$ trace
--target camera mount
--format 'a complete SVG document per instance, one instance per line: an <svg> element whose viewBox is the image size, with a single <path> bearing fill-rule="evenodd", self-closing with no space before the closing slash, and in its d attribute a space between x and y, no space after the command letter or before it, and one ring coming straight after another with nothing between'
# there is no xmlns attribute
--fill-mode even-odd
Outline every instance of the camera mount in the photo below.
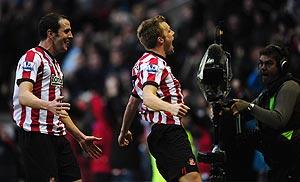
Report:
<svg viewBox="0 0 300 182"><path fill-rule="evenodd" d="M222 151L219 145L219 139L220 135L219 126L221 120L223 120L223 109L225 105L224 100L230 91L230 82L232 78L232 72L230 62L231 57L229 53L223 50L222 43L223 29L222 31L221 26L216 26L216 32L215 43L209 46L200 63L197 75L200 90L205 98L210 104L212 108L213 115L211 119L213 128L213 150L208 153L204 153L198 152L197 158L199 162L210 163L211 167L210 182L221 182L226 181L226 174L224 169L224 164L226 160L226 155L225 151Z"/></svg>
<svg viewBox="0 0 300 182"><path fill-rule="evenodd" d="M226 173L224 169L224 164L226 160L226 155L225 151L221 150L220 146L219 145L219 123L222 119L223 106L223 102L222 101L218 101L216 102L212 102L211 104L213 112L212 123L214 136L213 137L213 148L211 152L205 153L198 152L197 161L211 164L211 168L210 181L213 182L221 182L226 181Z"/></svg>

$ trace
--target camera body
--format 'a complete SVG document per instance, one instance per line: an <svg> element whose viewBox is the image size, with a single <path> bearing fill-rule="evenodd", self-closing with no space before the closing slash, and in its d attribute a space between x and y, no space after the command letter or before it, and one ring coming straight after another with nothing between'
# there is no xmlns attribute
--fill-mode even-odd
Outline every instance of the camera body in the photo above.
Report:
<svg viewBox="0 0 300 182"><path fill-rule="evenodd" d="M221 100L227 96L230 90L230 82L232 78L232 74L230 62L230 54L223 50L222 46L217 44L211 44L208 48L200 63L197 75L198 84L205 98L208 102L212 102L216 101Z"/></svg>

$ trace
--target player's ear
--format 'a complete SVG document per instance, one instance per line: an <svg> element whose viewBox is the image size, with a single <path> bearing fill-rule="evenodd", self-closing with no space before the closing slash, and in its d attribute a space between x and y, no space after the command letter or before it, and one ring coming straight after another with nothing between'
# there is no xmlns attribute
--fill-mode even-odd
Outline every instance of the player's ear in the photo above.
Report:
<svg viewBox="0 0 300 182"><path fill-rule="evenodd" d="M52 30L50 29L48 29L47 32L47 37L51 39L52 40L54 36L54 34Z"/></svg>
<svg viewBox="0 0 300 182"><path fill-rule="evenodd" d="M162 37L158 37L157 39L158 43L163 44L164 40Z"/></svg>

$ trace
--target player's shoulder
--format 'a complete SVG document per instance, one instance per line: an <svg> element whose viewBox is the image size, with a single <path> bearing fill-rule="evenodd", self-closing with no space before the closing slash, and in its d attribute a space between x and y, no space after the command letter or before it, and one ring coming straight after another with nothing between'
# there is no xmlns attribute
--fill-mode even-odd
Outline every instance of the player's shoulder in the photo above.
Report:
<svg viewBox="0 0 300 182"><path fill-rule="evenodd" d="M138 62L142 63L146 63L146 64L150 62L152 64L157 64L165 62L163 59L158 56L148 52L147 52L143 54L138 61Z"/></svg>
<svg viewBox="0 0 300 182"><path fill-rule="evenodd" d="M25 55L29 54L33 54L37 53L36 48L34 46L33 48L26 50L27 51L23 54Z"/></svg>
<svg viewBox="0 0 300 182"><path fill-rule="evenodd" d="M28 49L21 57L18 62L19 64L23 64L23 68L25 64L25 66L26 68L33 67L34 64L40 64L42 61L42 56L40 52L35 49L37 48L30 48L32 49Z"/></svg>
<svg viewBox="0 0 300 182"><path fill-rule="evenodd" d="M32 60L35 56L39 55L37 56L39 57L43 56L40 54L43 54L39 51L38 51L36 47L29 49L24 53L22 57L26 56L28 60L29 59L32 58Z"/></svg>

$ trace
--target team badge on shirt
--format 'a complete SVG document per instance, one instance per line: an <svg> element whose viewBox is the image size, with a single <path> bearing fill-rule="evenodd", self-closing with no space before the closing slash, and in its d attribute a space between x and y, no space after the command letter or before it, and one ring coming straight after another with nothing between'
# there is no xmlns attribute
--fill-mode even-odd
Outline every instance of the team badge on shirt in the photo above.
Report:
<svg viewBox="0 0 300 182"><path fill-rule="evenodd" d="M54 86L61 86L62 88L63 84L63 80L58 76L54 74L52 74L51 77L51 85Z"/></svg>
<svg viewBox="0 0 300 182"><path fill-rule="evenodd" d="M155 73L158 72L158 65L151 64L147 65L146 69L147 71L147 72L151 73Z"/></svg>
<svg viewBox="0 0 300 182"><path fill-rule="evenodd" d="M22 68L23 70L28 72L33 71L34 63L35 62L30 62L26 61L22 63Z"/></svg>

